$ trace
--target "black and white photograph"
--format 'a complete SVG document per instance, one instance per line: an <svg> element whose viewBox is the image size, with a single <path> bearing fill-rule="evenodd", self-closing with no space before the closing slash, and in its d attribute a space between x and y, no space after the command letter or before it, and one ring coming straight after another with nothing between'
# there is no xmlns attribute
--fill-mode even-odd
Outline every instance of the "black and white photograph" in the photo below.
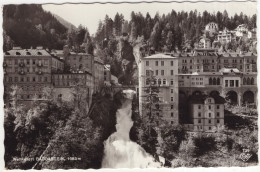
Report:
<svg viewBox="0 0 260 172"><path fill-rule="evenodd" d="M4 170L83 169L145 169L149 168L164 169L207 167L241 167L241 168L258 166L258 134L257 41L257 1L144 1L129 2L125 1L79 2L37 2L9 3L5 0L2 6L2 83L2 116L3 126L2 137Z"/></svg>

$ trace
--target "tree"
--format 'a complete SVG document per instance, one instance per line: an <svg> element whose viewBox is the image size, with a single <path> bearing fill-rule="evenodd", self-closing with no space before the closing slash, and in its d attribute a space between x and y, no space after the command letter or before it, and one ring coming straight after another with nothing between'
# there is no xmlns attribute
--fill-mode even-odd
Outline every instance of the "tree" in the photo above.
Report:
<svg viewBox="0 0 260 172"><path fill-rule="evenodd" d="M149 43L150 41L150 46L151 46L156 50L158 49L159 43L160 32L159 28L160 30L159 26L159 22L156 22L156 23L153 28L153 30L150 36Z"/></svg>

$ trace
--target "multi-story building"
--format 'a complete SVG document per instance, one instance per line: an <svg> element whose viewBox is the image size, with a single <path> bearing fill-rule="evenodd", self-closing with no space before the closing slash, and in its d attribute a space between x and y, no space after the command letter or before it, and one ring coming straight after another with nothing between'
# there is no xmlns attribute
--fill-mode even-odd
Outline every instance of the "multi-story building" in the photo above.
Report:
<svg viewBox="0 0 260 172"><path fill-rule="evenodd" d="M223 97L217 96L213 96L194 95L190 97L189 101L191 121L191 124L190 124L183 125L188 129L190 129L194 131L204 131L211 132L221 128L224 126L224 105L225 101Z"/></svg>
<svg viewBox="0 0 260 172"><path fill-rule="evenodd" d="M178 75L178 62L177 58L168 55L160 54L155 54L150 56L142 58L139 67L139 105L141 115L145 118L148 110L142 107L147 103L146 98L149 93L145 92L144 90L150 87L150 82L149 80L151 76L156 80L152 84L159 89L159 94L158 92L159 100L159 106L161 111L151 112L156 116L163 116L163 119L169 122L174 125L179 124L178 113L178 81L177 83L178 78L177 73Z"/></svg>
<svg viewBox="0 0 260 172"><path fill-rule="evenodd" d="M54 96L55 100L71 101L73 97L71 92L71 88L75 87L75 81L77 80L81 87L86 89L84 95L86 92L86 100L89 99L88 102L91 102L91 97L94 91L97 91L104 83L104 66L102 60L89 54L83 53L75 53L70 51L67 46L64 46L64 51L62 56L61 51L56 50L51 53L38 46L36 49L22 49L19 47L14 47L12 50L5 52L4 61L4 73L5 99L8 103L8 95L11 85L18 85L22 90L17 96L21 102L29 105L31 101L36 98L39 100L44 98L42 94L43 87L49 87L54 88Z"/></svg>
<svg viewBox="0 0 260 172"><path fill-rule="evenodd" d="M4 79L5 93L8 93L11 85L17 85L23 90L19 93L18 98L24 102L28 102L36 97L39 99L43 98L41 92L40 92L44 87L48 87L52 85L51 74L54 72L58 73L63 71L64 65L63 61L56 57L52 55L41 47L37 47L36 49L22 49L19 47L15 47L11 50L7 51L4 55ZM8 100L8 94L4 99Z"/></svg>
<svg viewBox="0 0 260 172"><path fill-rule="evenodd" d="M212 22L208 23L205 27L205 32L209 32L209 36L213 36L214 34L218 32L219 28L218 29L218 24L214 22Z"/></svg>
<svg viewBox="0 0 260 172"><path fill-rule="evenodd" d="M94 61L94 56L90 54L86 53L79 53L71 51L67 45L65 45L63 50L65 66L65 70L69 71L73 73L82 73L86 72L93 73L94 69L93 67Z"/></svg>
<svg viewBox="0 0 260 172"><path fill-rule="evenodd" d="M219 31L218 34L217 38L220 43L222 44L226 43L231 42L231 41L236 39L235 31L230 31L226 29L228 28L224 28L224 29L223 31Z"/></svg>

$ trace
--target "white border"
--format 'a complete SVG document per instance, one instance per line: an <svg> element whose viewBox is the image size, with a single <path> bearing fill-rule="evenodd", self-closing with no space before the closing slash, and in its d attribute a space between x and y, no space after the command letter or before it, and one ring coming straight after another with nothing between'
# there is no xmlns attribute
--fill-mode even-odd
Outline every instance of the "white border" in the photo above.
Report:
<svg viewBox="0 0 260 172"><path fill-rule="evenodd" d="M113 3L128 2L151 2L151 0L95 0L97 1L89 0L90 1L84 0L30 0L2 0L0 1L1 7L1 12L0 23L2 27L3 17L2 15L3 13L3 5L8 4L32 4L30 3L37 4L50 3L54 4L71 3L104 3L109 2ZM182 171L193 171L198 172L211 171L215 172L224 171L234 172L239 171L260 171L260 167L259 165L255 167L230 167L208 168L184 168L168 169L162 168L164 169L152 169L154 170L148 169L117 169L119 170L111 169L112 170L106 169L101 169L98 171L148 171L165 171L163 172L169 171L173 171L173 170L177 172ZM4 143L3 145L4 137L4 130L3 125L4 113L3 108L1 109L0 118L0 124L2 124L0 127L0 171L5 168L4 167ZM3 70L2 66L3 62L3 51L0 51L0 65L1 63L0 72L0 80L3 81ZM1 83L0 92L0 107L4 106L3 99L3 82ZM152 2L172 2L174 1L166 0L156 0ZM3 37L2 35L0 42L0 47L3 47ZM257 27L258 29L257 39L260 40L259 27ZM257 16L257 26L259 26L260 19ZM215 0L216 1L224 2L228 2L228 0ZM201 2L213 2L214 0L208 0L206 1L199 1ZM258 43L257 51L258 49L258 53L260 53L260 46ZM1 26L0 28L0 32L3 36L3 30ZM260 80L260 76L258 74L257 79L259 84ZM198 2L195 0L188 0L188 2ZM259 69L260 62L259 59L257 64L258 68ZM72 169L69 171L80 171L77 169ZM174 0L178 2L182 2L185 0ZM259 9L259 1L257 4L257 9ZM242 2L245 0L237 0L236 1ZM96 170L90 169L88 171L94 171ZM259 16L259 10L256 15ZM259 117L258 119L258 127L259 125ZM259 95L258 96L258 100L260 100ZM258 131L258 136L260 136L260 134ZM10 170L13 171L19 171L17 170ZM28 170L31 171L37 171L35 170ZM49 170L43 170L46 171L51 171ZM58 171L62 171L64 170L60 170ZM79 170L82 171L84 170Z"/></svg>

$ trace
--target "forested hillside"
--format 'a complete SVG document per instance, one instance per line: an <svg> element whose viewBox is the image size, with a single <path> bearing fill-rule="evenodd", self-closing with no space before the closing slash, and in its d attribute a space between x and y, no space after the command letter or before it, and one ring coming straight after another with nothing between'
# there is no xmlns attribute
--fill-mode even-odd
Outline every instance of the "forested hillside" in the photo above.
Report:
<svg viewBox="0 0 260 172"><path fill-rule="evenodd" d="M50 13L46 12L42 9L41 5L5 5L3 9L3 28L6 35L9 36L12 41L4 41L4 51L11 47L8 43L13 43L13 45L20 46L24 48L29 48L32 46L34 47L39 46L43 46L50 49L62 49L63 46L66 39L67 28L63 25Z"/></svg>
<svg viewBox="0 0 260 172"><path fill-rule="evenodd" d="M153 18L148 12L145 17L140 13L132 12L130 21L125 20L123 15L115 14L114 20L108 16L105 17L104 21L99 23L98 29L96 33L96 40L99 42L105 39L108 39L112 37L112 35L118 36L125 32L129 34L129 39L131 42L135 41L137 37L141 37L152 47L157 51L161 51L166 48L169 51L175 50L173 51L181 50L185 45L185 41L191 41L192 46L198 41L199 37L203 35L203 31L206 25L210 22L215 22L219 25L219 30L223 30L225 27L229 30L234 30L238 25L242 24L246 24L249 30L256 28L256 15L248 16L242 13L231 16L228 15L227 11L214 13L213 14L205 11L201 14L196 11L184 12L177 12L173 9L172 12L167 14L156 14Z"/></svg>

